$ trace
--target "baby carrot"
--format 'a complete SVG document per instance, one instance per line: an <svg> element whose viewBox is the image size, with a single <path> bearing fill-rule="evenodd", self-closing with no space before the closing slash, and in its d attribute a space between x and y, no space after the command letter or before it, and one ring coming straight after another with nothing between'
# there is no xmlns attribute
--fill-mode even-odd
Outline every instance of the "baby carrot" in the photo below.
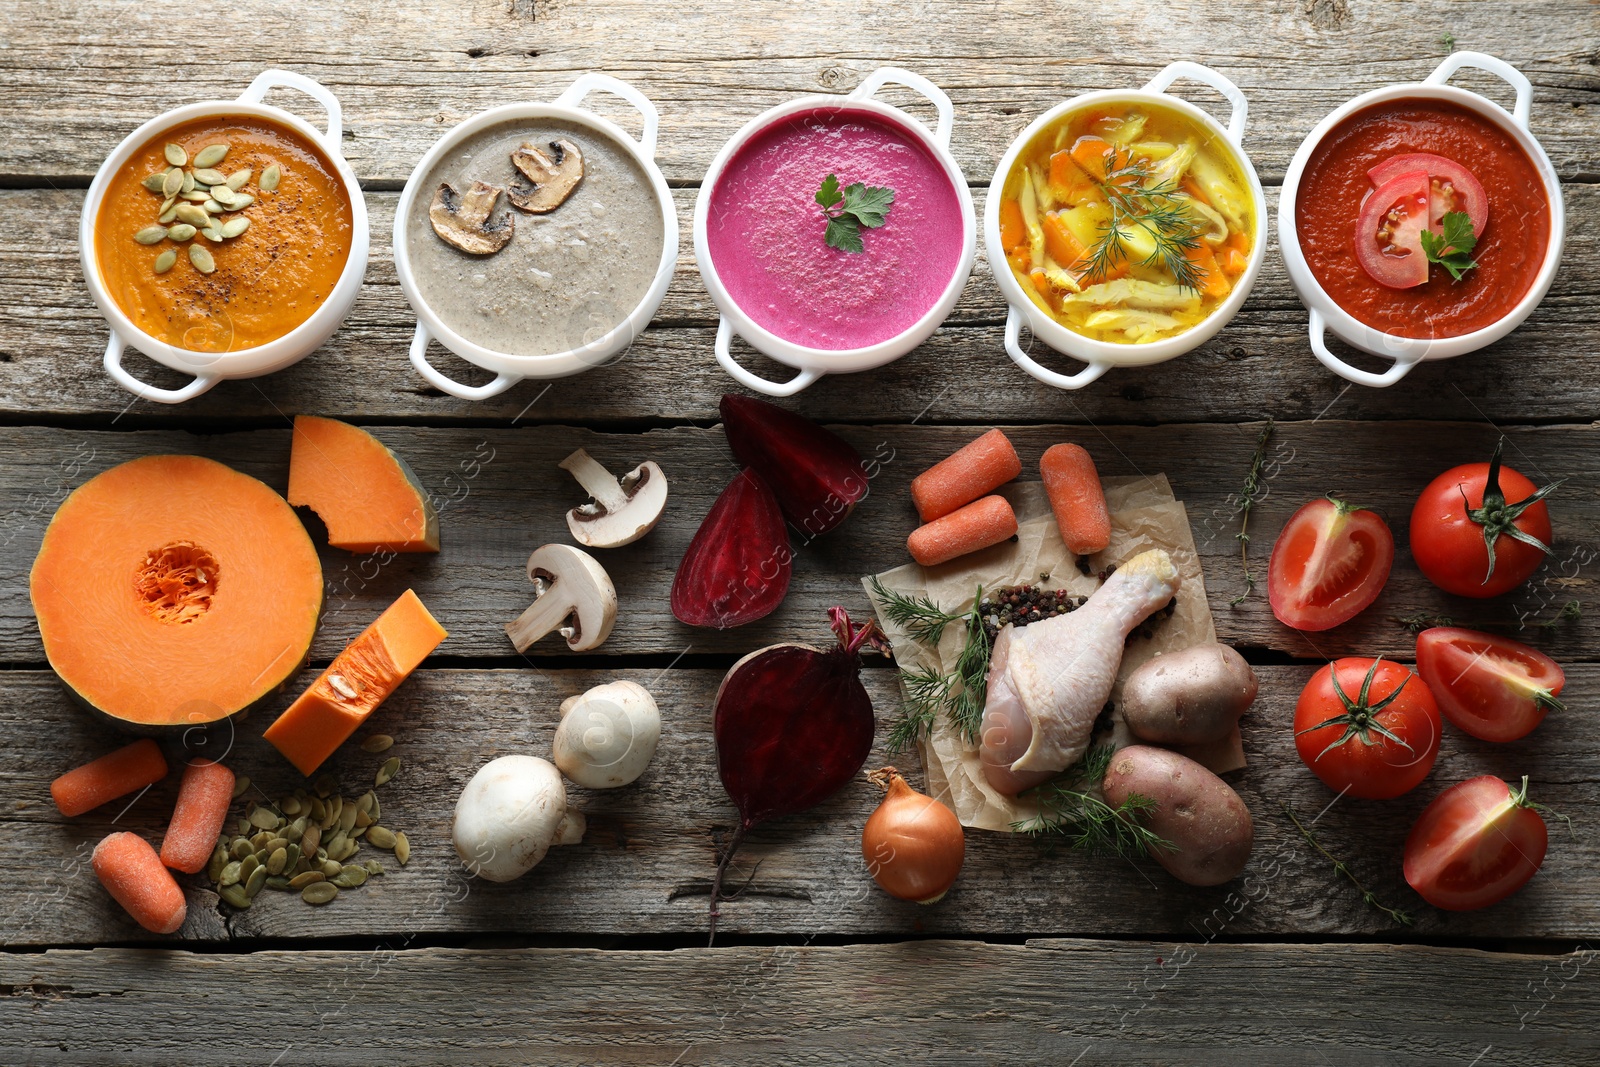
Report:
<svg viewBox="0 0 1600 1067"><path fill-rule="evenodd" d="M1021 464L1013 445L999 429L993 429L966 445L947 458L916 477L911 484L911 494L921 520L926 523L951 513L1014 478L1021 472Z"/></svg>
<svg viewBox="0 0 1600 1067"><path fill-rule="evenodd" d="M58 809L66 816L80 815L114 799L144 788L165 777L168 767L159 747L152 739L142 739L65 773L51 783L51 792Z"/></svg>
<svg viewBox="0 0 1600 1067"><path fill-rule="evenodd" d="M184 771L172 818L161 845L160 859L166 866L185 873L196 873L205 867L214 849L232 799L235 777L231 770L219 763L197 761L189 765Z"/></svg>
<svg viewBox="0 0 1600 1067"><path fill-rule="evenodd" d="M97 845L92 856L92 866L101 883L118 903L145 929L160 934L172 933L181 927L186 917L186 903L183 893L150 844L137 834L123 831L110 834Z"/></svg>
<svg viewBox="0 0 1600 1067"><path fill-rule="evenodd" d="M924 566L933 566L999 543L1015 535L1018 528L1016 516L1009 502L996 494L983 498L918 528L908 538L908 548L915 561Z"/></svg>
<svg viewBox="0 0 1600 1067"><path fill-rule="evenodd" d="M1041 476L1064 541L1069 550L1078 555L1087 555L1104 550L1109 545L1110 523L1106 501L1094 462L1088 452L1077 444L1065 443L1053 446L1045 452L1040 461Z"/></svg>

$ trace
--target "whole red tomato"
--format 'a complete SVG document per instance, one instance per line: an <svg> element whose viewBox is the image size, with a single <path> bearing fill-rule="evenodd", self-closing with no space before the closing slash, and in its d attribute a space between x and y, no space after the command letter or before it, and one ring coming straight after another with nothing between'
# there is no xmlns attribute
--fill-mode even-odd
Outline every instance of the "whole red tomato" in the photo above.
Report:
<svg viewBox="0 0 1600 1067"><path fill-rule="evenodd" d="M1548 845L1548 829L1536 805L1527 800L1528 777L1516 791L1497 776L1487 775L1465 781L1447 789L1425 808L1407 838L1402 869L1407 882L1429 903L1441 909L1460 911L1482 908L1502 900L1524 886L1541 867Z"/></svg>
<svg viewBox="0 0 1600 1067"><path fill-rule="evenodd" d="M1408 792L1426 778L1437 757L1442 727L1440 712L1428 685L1404 666L1380 659L1342 658L1320 669L1305 686L1297 703L1294 722L1296 747L1301 759L1328 787L1362 799L1390 799Z"/></svg>
<svg viewBox="0 0 1600 1067"><path fill-rule="evenodd" d="M1551 524L1545 499L1564 479L1540 488L1514 469L1500 466L1504 438L1500 439L1490 462L1465 464L1442 473L1424 489L1411 514L1410 541L1414 558L1426 577L1443 590L1461 596L1484 598L1500 595L1522 584L1539 566L1550 549Z"/></svg>

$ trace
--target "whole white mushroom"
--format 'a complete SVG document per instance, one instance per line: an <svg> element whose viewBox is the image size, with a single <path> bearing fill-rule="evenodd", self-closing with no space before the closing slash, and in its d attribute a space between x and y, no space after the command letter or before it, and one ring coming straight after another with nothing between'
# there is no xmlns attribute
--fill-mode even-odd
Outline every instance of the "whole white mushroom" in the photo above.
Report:
<svg viewBox="0 0 1600 1067"><path fill-rule="evenodd" d="M510 755L495 759L481 768L467 784L457 802L452 835L457 853L472 873L491 881L504 882L517 879L539 863L553 844L573 844L581 841L586 825L581 813L568 810L565 788L557 768L541 757Z"/></svg>
<svg viewBox="0 0 1600 1067"><path fill-rule="evenodd" d="M660 737L660 716L655 700L643 686L629 680L598 685L561 703L562 719L554 736L553 753L555 764L566 777L582 787L598 789L616 788L631 783L641 775L652 758Z"/></svg>

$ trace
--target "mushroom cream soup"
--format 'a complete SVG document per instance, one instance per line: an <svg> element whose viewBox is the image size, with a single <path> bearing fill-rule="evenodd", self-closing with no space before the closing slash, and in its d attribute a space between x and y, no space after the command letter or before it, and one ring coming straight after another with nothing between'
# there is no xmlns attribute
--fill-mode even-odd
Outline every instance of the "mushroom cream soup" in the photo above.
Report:
<svg viewBox="0 0 1600 1067"><path fill-rule="evenodd" d="M650 178L623 148L592 127L556 119L518 119L483 129L440 158L421 182L407 222L407 249L421 299L444 323L468 341L500 354L535 356L567 352L600 339L624 321L644 299L657 273L663 249L664 224Z"/></svg>

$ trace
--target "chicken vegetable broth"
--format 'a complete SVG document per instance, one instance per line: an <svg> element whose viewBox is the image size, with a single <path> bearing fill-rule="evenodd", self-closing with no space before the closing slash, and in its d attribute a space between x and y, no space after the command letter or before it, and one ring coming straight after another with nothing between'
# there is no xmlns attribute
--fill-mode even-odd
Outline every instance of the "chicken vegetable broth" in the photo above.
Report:
<svg viewBox="0 0 1600 1067"><path fill-rule="evenodd" d="M407 222L408 253L419 295L444 323L469 341L501 354L535 356L566 352L600 339L625 320L641 302L655 279L662 253L664 223L649 177L624 149L590 126L555 119L513 120L479 131L439 159L421 183ZM476 181L509 190L519 177L509 157L526 143L549 152L551 142L565 139L580 148L584 175L569 196L549 214L528 214L513 207L504 194L497 199L488 226L503 225L508 215L515 231L504 247L489 255L471 255L441 240L429 219L430 202L442 182L464 191Z"/></svg>

